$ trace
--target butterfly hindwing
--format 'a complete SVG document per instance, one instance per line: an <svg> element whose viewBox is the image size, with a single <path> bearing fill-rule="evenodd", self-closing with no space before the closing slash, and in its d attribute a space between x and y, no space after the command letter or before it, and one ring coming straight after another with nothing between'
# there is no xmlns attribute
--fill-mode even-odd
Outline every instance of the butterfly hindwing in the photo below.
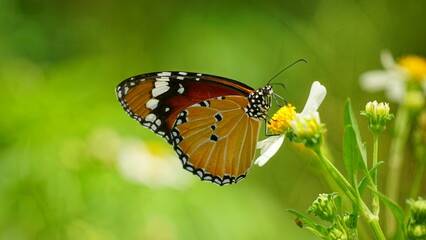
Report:
<svg viewBox="0 0 426 240"><path fill-rule="evenodd" d="M190 106L180 113L172 129L172 141L175 150L179 156L185 169L200 177L202 180L211 181L220 185L229 184L237 182L243 178L252 166L253 162L260 123L259 119L250 118L245 112L244 108L248 105L248 101L246 97L238 96L226 96L224 97L212 98Z"/></svg>

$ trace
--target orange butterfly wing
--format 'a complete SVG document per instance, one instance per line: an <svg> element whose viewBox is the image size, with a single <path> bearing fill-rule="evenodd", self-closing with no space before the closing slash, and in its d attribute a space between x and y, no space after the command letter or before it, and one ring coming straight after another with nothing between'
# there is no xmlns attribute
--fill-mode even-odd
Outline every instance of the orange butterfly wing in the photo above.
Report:
<svg viewBox="0 0 426 240"><path fill-rule="evenodd" d="M209 99L189 107L180 113L172 130L173 140L173 145L181 160L184 168L206 181L211 181L220 185L235 183L244 178L251 167L253 163L260 124L260 120L248 117L244 109L248 103L247 97L237 96L226 96L222 97Z"/></svg>

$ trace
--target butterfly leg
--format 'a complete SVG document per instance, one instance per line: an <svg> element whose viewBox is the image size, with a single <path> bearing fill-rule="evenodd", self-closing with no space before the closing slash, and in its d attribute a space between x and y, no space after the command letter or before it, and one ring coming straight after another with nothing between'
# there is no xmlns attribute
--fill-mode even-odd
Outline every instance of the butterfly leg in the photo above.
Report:
<svg viewBox="0 0 426 240"><path fill-rule="evenodd" d="M267 127L268 123L268 120L269 119L273 120L271 121L276 121L274 120L268 116L268 119L267 119L264 119L265 122L264 127L265 136L276 136L281 134L269 134L268 131Z"/></svg>
<svg viewBox="0 0 426 240"><path fill-rule="evenodd" d="M282 106L278 101L278 99L282 100L286 106L288 104L286 100L277 94L273 93L273 95L272 95L274 100L278 107L279 105L280 109Z"/></svg>

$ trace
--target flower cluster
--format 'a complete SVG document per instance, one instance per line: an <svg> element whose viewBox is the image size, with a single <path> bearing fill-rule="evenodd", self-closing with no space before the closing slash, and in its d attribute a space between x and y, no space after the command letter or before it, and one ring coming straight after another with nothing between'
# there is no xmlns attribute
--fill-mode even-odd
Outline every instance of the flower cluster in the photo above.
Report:
<svg viewBox="0 0 426 240"><path fill-rule="evenodd" d="M420 197L416 200L411 199L406 202L410 205L410 218L407 227L407 234L410 239L425 239L426 237L426 200L425 200Z"/></svg>
<svg viewBox="0 0 426 240"><path fill-rule="evenodd" d="M321 123L318 111L317 110L324 99L326 94L326 88L317 81L315 81L312 85L308 99L302 112L296 114L295 107L289 104L279 109L269 121L268 128L274 135L264 140L259 142L257 146L260 150L261 155L255 162L256 165L262 166L276 153L284 141L285 136L289 137L291 141L304 143L308 147L313 147L321 143L322 134L325 130L325 126Z"/></svg>
<svg viewBox="0 0 426 240"><path fill-rule="evenodd" d="M337 198L337 194L333 193L331 194L327 194L323 193L325 194L319 194L318 198L314 201L307 211L308 215L309 214L311 213L325 221L329 222L333 222L334 221L336 216L337 216L337 207L335 203L335 199Z"/></svg>
<svg viewBox="0 0 426 240"><path fill-rule="evenodd" d="M326 222L332 224L327 228L324 227L322 231L317 231L313 229L308 229L316 233L320 237L324 239L335 240L344 240L349 238L348 233L350 229L346 223L345 216L348 216L348 214L342 217L341 213L340 198L336 193L326 194L319 194L318 198L314 201L307 211L308 214L313 214L321 219Z"/></svg>

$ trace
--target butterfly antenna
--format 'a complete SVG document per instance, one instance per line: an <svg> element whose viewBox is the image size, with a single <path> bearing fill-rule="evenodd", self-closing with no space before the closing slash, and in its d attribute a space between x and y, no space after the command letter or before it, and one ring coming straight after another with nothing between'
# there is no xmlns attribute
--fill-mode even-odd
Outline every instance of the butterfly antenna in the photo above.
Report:
<svg viewBox="0 0 426 240"><path fill-rule="evenodd" d="M271 78L267 83L267 85L269 85L271 81L281 74L283 72L297 63L302 61L306 63L307 63L307 60L303 59L299 59L283 69Z"/></svg>

